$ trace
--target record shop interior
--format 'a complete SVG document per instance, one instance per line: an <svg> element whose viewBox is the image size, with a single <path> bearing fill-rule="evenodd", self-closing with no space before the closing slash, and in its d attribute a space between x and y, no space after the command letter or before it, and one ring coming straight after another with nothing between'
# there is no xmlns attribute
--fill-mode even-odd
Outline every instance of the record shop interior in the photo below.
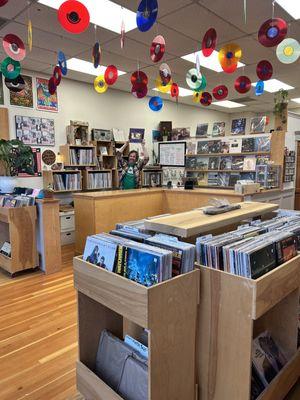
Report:
<svg viewBox="0 0 300 400"><path fill-rule="evenodd" d="M293 0L47 0L0 0L0 266L0 400L300 400L300 3Z"/></svg>

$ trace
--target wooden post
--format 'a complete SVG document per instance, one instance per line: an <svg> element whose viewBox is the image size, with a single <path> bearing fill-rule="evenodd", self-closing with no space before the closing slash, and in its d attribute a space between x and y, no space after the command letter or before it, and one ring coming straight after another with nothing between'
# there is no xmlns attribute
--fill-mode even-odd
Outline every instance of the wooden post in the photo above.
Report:
<svg viewBox="0 0 300 400"><path fill-rule="evenodd" d="M6 108L0 108L0 139L10 140L8 139L10 138L9 131L9 126L8 113L8 109Z"/></svg>
<svg viewBox="0 0 300 400"><path fill-rule="evenodd" d="M62 259L61 254L60 226L59 217L59 200L51 199L44 199L42 200L37 200L38 216L38 247L41 258L41 268L47 275L61 270Z"/></svg>

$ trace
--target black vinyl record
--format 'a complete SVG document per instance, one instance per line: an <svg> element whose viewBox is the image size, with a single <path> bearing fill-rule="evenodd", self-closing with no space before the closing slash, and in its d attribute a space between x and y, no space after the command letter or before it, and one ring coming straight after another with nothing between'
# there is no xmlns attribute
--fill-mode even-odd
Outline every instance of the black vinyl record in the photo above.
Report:
<svg viewBox="0 0 300 400"><path fill-rule="evenodd" d="M25 82L22 76L20 74L16 79L10 80L12 79L5 78L5 84L7 88L11 91L16 93L21 91L24 90L25 86Z"/></svg>

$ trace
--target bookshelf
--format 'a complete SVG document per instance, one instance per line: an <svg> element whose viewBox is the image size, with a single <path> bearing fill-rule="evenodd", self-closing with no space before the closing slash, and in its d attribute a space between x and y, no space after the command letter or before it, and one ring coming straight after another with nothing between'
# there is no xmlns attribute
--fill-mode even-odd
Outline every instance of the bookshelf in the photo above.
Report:
<svg viewBox="0 0 300 400"><path fill-rule="evenodd" d="M96 149L94 145L77 145L67 144L59 147L59 151L62 156L64 161L64 165L68 167L83 167L96 166Z"/></svg>
<svg viewBox="0 0 300 400"><path fill-rule="evenodd" d="M81 171L77 170L60 170L54 171L43 171L43 184L44 188L51 187L53 188L54 193L61 193L78 191L82 191L82 176ZM72 186L76 185L76 187Z"/></svg>
<svg viewBox="0 0 300 400"><path fill-rule="evenodd" d="M11 245L11 257L8 257L0 253L0 267L13 275L17 272L36 268L38 265L38 256L36 246L36 226L37 214L35 206L26 206L28 207L10 208L0 207L0 246L1 248L4 242L9 242Z"/></svg>
<svg viewBox="0 0 300 400"><path fill-rule="evenodd" d="M104 170L84 170L82 171L83 177L83 189L86 190L112 189L112 170L108 169Z"/></svg>
<svg viewBox="0 0 300 400"><path fill-rule="evenodd" d="M74 280L78 295L79 349L79 360L77 364L77 388L85 398L96 400L123 400L120 396L108 386L94 373L95 361L100 334L103 329L107 329L117 336L122 339L127 333L138 340L143 328L149 329L149 400L172 400L177 399L194 400L196 395L195 372L195 333L196 329L199 283L199 271L195 271L185 274L148 288L86 262L77 256L74 260ZM176 335L174 330L176 325Z"/></svg>

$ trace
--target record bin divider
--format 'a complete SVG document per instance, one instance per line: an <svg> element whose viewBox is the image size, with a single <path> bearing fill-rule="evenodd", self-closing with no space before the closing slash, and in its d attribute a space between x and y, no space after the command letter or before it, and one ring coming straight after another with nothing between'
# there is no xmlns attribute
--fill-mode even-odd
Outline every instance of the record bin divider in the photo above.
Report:
<svg viewBox="0 0 300 400"><path fill-rule="evenodd" d="M94 372L96 356L100 334L104 328L122 339L127 333L138 339L142 328L149 329L149 400L196 400L197 396L196 376L195 369L197 313L199 301L199 283L200 271L196 270L161 283L148 288L131 281L114 273L102 269L82 260L82 257L74 257L74 283L78 293L79 351L79 360L77 364L77 387L86 400L123 400L120 396L100 379Z"/></svg>
<svg viewBox="0 0 300 400"><path fill-rule="evenodd" d="M257 279L253 280L195 264L200 271L200 299L198 320L197 339L196 372L199 391L198 395L200 400L250 400L251 380L251 364L252 342L255 337L267 329L288 358L288 362L256 400L282 400L287 394L300 376L300 349L297 349L299 298L300 270L300 254L289 261Z"/></svg>

